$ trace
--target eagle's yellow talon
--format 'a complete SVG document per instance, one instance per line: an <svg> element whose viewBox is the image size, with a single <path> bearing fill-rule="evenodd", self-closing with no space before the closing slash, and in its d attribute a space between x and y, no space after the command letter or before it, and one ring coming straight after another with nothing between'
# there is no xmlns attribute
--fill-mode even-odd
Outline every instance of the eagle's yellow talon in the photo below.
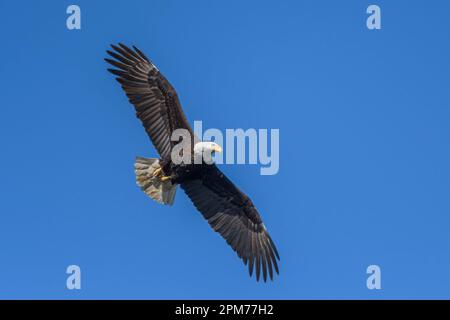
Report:
<svg viewBox="0 0 450 320"><path fill-rule="evenodd" d="M158 177L162 175L162 170L163 169L160 168L156 169L153 173L153 175L154 177Z"/></svg>
<svg viewBox="0 0 450 320"><path fill-rule="evenodd" d="M163 176L163 178L162 176L160 180L163 182L168 180L172 178L169 176Z"/></svg>

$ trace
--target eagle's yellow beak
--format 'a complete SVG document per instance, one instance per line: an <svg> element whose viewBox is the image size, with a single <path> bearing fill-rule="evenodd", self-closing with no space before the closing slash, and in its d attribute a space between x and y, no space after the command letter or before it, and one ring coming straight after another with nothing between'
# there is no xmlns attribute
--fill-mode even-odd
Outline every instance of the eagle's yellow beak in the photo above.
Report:
<svg viewBox="0 0 450 320"><path fill-rule="evenodd" d="M222 147L220 145L216 145L213 147L213 151L220 153L222 152Z"/></svg>

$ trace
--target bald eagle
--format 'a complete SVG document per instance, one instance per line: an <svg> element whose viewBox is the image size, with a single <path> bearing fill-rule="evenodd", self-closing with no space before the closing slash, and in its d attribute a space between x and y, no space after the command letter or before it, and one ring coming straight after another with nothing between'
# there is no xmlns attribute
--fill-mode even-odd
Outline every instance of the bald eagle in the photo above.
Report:
<svg viewBox="0 0 450 320"><path fill-rule="evenodd" d="M106 51L113 59L108 58L104 59L115 68L107 70L114 74L135 110L149 137L160 156L160 159L137 157L135 164L136 181L144 193L161 204L173 205L177 185L182 188L213 229L221 235L248 267L250 277L254 271L259 282L261 272L265 282L268 274L272 280L274 272L279 273L277 262L280 258L276 247L250 198L238 189L218 168L215 164L202 158L198 161L186 161L176 164L172 158L173 150L182 144L191 143L185 156L191 159L200 155L221 151L221 147L214 142L200 141L194 134L182 110L176 91L150 60L136 47L130 48L122 44L111 45L112 49ZM173 139L172 133L176 130L181 130L189 135L191 139ZM182 154L187 149L180 148Z"/></svg>

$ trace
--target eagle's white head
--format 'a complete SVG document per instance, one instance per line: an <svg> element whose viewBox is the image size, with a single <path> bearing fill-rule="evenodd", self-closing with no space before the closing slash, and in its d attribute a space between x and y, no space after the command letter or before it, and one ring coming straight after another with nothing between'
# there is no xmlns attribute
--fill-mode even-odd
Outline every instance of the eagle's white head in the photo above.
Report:
<svg viewBox="0 0 450 320"><path fill-rule="evenodd" d="M194 155L196 159L203 159L204 162L209 164L213 163L212 155L216 152L222 152L222 150L221 146L216 143L212 142L199 142L194 145Z"/></svg>

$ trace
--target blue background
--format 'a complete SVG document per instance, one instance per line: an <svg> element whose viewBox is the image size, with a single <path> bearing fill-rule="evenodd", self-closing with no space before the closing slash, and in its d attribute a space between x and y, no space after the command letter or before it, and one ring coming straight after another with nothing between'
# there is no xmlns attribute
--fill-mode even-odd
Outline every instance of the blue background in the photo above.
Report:
<svg viewBox="0 0 450 320"><path fill-rule="evenodd" d="M382 31L369 31L366 27L368 1L117 1L75 1L82 9L82 31L68 31L66 25L68 1L1 1L0 100L0 298L289 298L450 298L450 201L449 100L450 50L449 3L444 1L373 1L382 8ZM221 165L222 170L253 199L281 253L281 275L272 283L257 283L225 242L211 230L183 192L178 192L175 207L164 207L152 202L135 185L133 165L135 155L151 157L156 154L120 88L106 71L105 51L110 43L122 42L139 46L176 87L189 121L202 120L205 128L280 128L280 172L274 176L261 176L257 165ZM67 291L65 270L70 263L82 267L82 290ZM382 290L366 289L366 268L375 263L382 269Z"/></svg>

